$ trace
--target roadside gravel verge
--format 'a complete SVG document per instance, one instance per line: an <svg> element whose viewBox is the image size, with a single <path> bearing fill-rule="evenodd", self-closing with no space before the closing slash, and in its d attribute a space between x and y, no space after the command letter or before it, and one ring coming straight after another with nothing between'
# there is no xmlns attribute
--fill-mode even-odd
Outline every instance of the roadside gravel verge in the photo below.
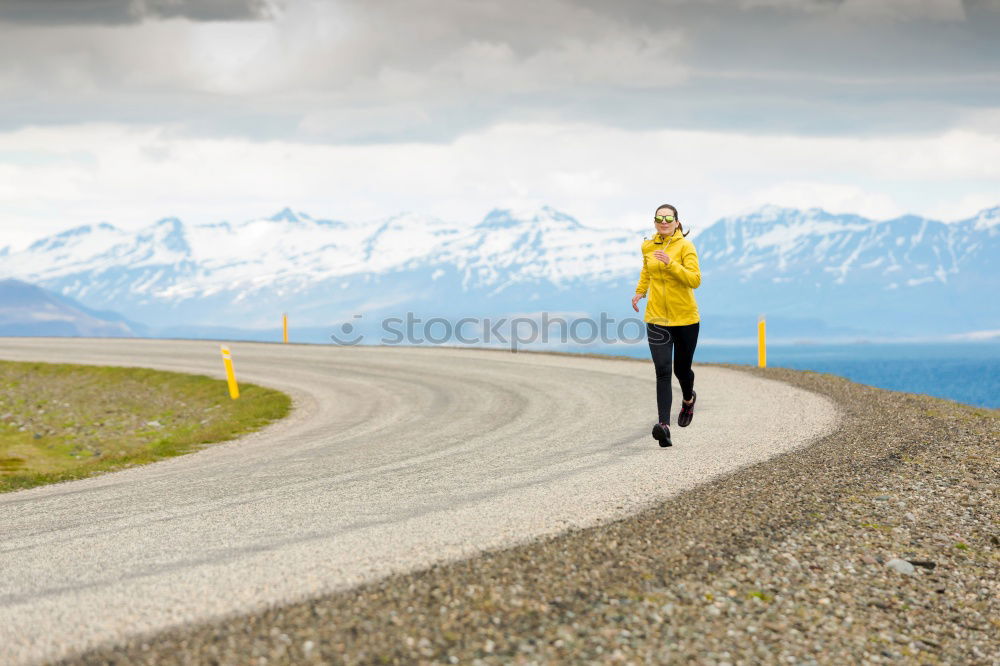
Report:
<svg viewBox="0 0 1000 666"><path fill-rule="evenodd" d="M933 398L870 388L835 376L773 368L728 367L789 383L831 397L843 411L845 427L807 448L782 455L681 494L659 506L627 519L411 574L398 575L348 591L255 614L170 631L97 650L60 662L96 664L397 663L696 662L705 663L1000 663L1000 487L1000 413ZM782 419L781 404L760 418Z"/></svg>

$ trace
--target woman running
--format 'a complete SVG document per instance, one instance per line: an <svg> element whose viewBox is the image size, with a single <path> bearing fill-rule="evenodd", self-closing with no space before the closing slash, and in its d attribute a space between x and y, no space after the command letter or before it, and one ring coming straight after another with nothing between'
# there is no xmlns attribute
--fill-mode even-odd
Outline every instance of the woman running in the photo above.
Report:
<svg viewBox="0 0 1000 666"><path fill-rule="evenodd" d="M696 396L693 386L694 376L691 366L698 336L700 318L693 291L702 282L695 245L687 239L675 207L667 203L657 208L654 217L656 233L652 239L645 239L642 244L643 266L632 305L638 313L638 301L649 293L644 319L646 323L648 340L657 378L658 423L653 426L652 435L663 448L671 446L669 423L671 404L671 364L681 386L683 401L677 421L679 426L685 427L691 423Z"/></svg>

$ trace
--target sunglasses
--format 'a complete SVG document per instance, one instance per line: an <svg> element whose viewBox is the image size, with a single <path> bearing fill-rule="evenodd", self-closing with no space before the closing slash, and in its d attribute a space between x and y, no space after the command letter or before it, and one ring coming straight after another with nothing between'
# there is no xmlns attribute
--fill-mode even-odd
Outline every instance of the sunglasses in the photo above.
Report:
<svg viewBox="0 0 1000 666"><path fill-rule="evenodd" d="M662 216L654 216L654 221L657 223L669 223L675 221L675 216L671 215L666 215Z"/></svg>

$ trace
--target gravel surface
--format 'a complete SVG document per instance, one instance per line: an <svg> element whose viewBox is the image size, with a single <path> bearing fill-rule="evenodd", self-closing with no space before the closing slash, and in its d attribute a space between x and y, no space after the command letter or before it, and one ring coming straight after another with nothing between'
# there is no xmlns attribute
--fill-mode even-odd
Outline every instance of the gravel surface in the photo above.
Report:
<svg viewBox="0 0 1000 666"><path fill-rule="evenodd" d="M775 379L830 397L842 409L842 428L805 449L787 453L684 492L633 517L409 574L396 575L347 591L206 624L180 628L81 654L62 664L501 663L605 662L610 663L691 662L714 664L907 663L1000 664L1000 528L1000 413L928 397L875 389L833 376L775 368L761 369L730 366L751 376ZM786 414L778 402L760 417L778 422Z"/></svg>
<svg viewBox="0 0 1000 666"><path fill-rule="evenodd" d="M656 382L651 364L568 355L515 354L466 349L341 347L242 343L233 347L237 377L290 392L296 405L290 417L246 438L156 463L107 475L0 495L0 664L54 659L133 636L307 599L403 572L634 514L676 493L806 443L835 429L838 414L832 400L790 385L717 367L698 368L699 426L674 430L675 447L661 450L650 437ZM176 370L222 372L217 344L201 341L4 339L0 354L97 363L138 364ZM756 418L775 403L795 419L790 423Z"/></svg>

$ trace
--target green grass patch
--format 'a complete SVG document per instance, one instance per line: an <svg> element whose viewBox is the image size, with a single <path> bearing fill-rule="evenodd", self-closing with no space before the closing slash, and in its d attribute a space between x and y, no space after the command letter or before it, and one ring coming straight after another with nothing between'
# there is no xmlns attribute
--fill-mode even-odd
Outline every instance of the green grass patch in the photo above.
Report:
<svg viewBox="0 0 1000 666"><path fill-rule="evenodd" d="M0 493L91 476L196 451L206 446L250 432L287 415L292 403L285 393L241 382L239 400L230 400L226 382L205 376L145 369L45 363L0 361Z"/></svg>

